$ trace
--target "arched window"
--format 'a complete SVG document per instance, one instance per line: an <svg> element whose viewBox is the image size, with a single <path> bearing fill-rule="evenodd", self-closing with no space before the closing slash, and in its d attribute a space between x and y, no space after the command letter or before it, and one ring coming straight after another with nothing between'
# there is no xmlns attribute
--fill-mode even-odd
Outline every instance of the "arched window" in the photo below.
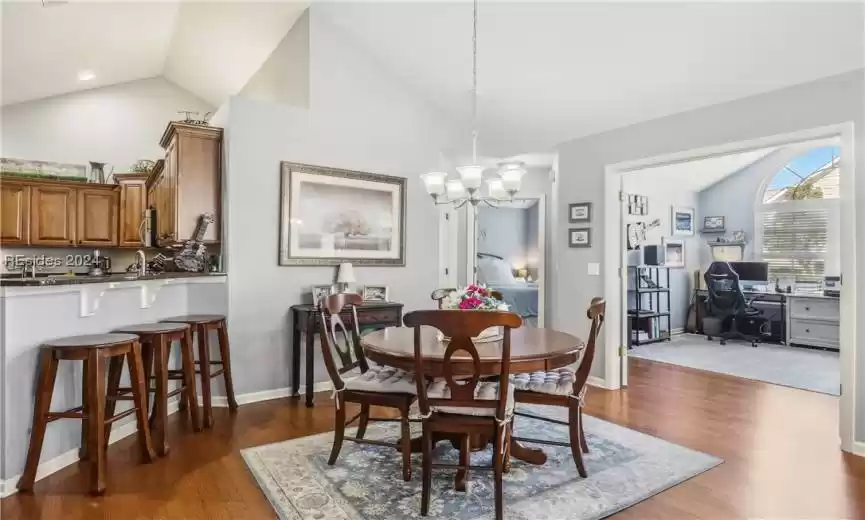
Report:
<svg viewBox="0 0 865 520"><path fill-rule="evenodd" d="M756 253L769 264L770 277L789 283L800 281L822 281L824 274L837 272L840 211L839 196L839 161L840 149L835 146L824 146L811 149L795 158L773 176L767 183L757 208L755 226L758 236Z"/></svg>

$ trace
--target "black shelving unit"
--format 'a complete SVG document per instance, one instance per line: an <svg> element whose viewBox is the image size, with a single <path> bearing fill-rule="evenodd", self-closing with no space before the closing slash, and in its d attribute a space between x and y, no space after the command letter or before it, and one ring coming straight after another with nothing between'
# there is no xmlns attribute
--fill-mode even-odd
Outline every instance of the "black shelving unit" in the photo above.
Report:
<svg viewBox="0 0 865 520"><path fill-rule="evenodd" d="M628 309L630 345L637 346L670 340L671 320L670 310L671 306L669 285L670 281L670 268L657 266L629 266L628 278L633 281L633 287L628 289L629 295L633 295L634 305ZM647 328L656 333L649 339L641 341L639 333L634 336L633 331L641 331ZM661 327L662 319L666 321L666 330ZM663 281L661 279L661 271L665 274ZM666 305L662 305L664 298Z"/></svg>

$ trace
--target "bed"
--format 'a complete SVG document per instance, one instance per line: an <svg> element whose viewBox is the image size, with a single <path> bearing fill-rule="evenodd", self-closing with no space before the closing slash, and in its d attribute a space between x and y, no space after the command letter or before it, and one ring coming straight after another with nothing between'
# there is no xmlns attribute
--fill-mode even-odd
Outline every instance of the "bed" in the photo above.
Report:
<svg viewBox="0 0 865 520"><path fill-rule="evenodd" d="M510 267L501 257L487 253L478 253L478 282L501 293L506 303L510 306L510 310L518 314L530 324L536 324L539 311L538 300L539 286L533 282L526 282L515 279Z"/></svg>

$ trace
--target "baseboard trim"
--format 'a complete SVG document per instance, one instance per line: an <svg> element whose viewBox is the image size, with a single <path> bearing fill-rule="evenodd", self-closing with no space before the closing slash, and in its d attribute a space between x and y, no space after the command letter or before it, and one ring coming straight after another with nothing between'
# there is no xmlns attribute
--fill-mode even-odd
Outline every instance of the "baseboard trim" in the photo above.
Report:
<svg viewBox="0 0 865 520"><path fill-rule="evenodd" d="M74 448L55 457L39 464L36 477L37 482L42 479L75 463L79 460L78 448ZM132 420L112 428L111 435L109 439L109 445L113 444L137 432L137 426L136 421ZM19 475L0 481L0 499L17 493L17 483L21 475ZM178 402L176 399L169 402L168 411L169 416L178 411Z"/></svg>
<svg viewBox="0 0 865 520"><path fill-rule="evenodd" d="M859 441L854 441L853 444L851 453L856 454L854 455L865 457L865 442Z"/></svg>
<svg viewBox="0 0 865 520"><path fill-rule="evenodd" d="M242 405L249 404L287 397L292 397L291 389L288 387L274 389L235 395L235 397L238 405ZM333 390L333 384L329 381L315 383L313 389L314 394L315 393ZM214 407L228 407L227 397L214 395L211 399L211 405ZM305 395L305 391L302 387L297 396ZM199 405L203 404L202 396L199 396Z"/></svg>
<svg viewBox="0 0 865 520"><path fill-rule="evenodd" d="M605 389L609 389L605 379L595 376L590 375L585 382L589 385Z"/></svg>

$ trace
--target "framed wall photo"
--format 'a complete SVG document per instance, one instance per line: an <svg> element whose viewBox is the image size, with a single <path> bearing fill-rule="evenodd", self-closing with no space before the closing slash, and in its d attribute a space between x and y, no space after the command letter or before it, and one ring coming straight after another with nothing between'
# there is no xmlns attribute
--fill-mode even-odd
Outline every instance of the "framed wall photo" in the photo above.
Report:
<svg viewBox="0 0 865 520"><path fill-rule="evenodd" d="M694 236L694 228L695 212L694 208L688 207L682 207L673 205L675 206L671 206L671 235L676 236Z"/></svg>
<svg viewBox="0 0 865 520"><path fill-rule="evenodd" d="M364 301L379 302L388 302L389 291L387 286L364 286L362 293L362 298Z"/></svg>
<svg viewBox="0 0 865 520"><path fill-rule="evenodd" d="M591 221L591 210L592 204L589 202L584 202L582 203L577 203L569 204L568 209L568 223L586 223Z"/></svg>
<svg viewBox="0 0 865 520"><path fill-rule="evenodd" d="M406 178L287 162L281 162L281 198L279 265L336 265L350 261L353 265L405 266L405 244Z"/></svg>
<svg viewBox="0 0 865 520"><path fill-rule="evenodd" d="M674 268L681 268L685 267L685 246L683 241L670 239L663 237L662 239L662 243L664 250L664 266Z"/></svg>
<svg viewBox="0 0 865 520"><path fill-rule="evenodd" d="M591 228L574 228L568 230L568 246L574 248L591 247Z"/></svg>
<svg viewBox="0 0 865 520"><path fill-rule="evenodd" d="M725 230L725 216L704 216L703 231L715 231L719 232Z"/></svg>

